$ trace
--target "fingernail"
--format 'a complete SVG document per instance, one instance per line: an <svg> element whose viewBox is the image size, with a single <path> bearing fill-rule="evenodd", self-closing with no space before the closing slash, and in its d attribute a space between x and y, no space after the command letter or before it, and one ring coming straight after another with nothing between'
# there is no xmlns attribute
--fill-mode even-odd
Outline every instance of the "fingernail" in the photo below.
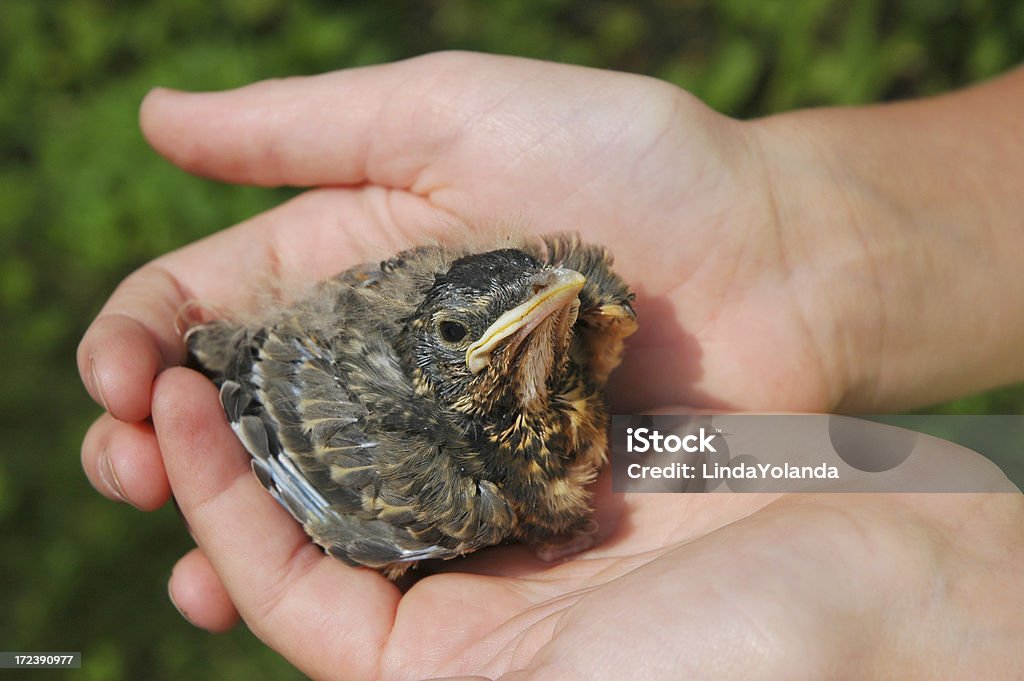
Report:
<svg viewBox="0 0 1024 681"><path fill-rule="evenodd" d="M107 488L117 497L118 501L127 502L127 498L115 473L109 453L106 449L100 455L98 463L98 468L100 476Z"/></svg>
<svg viewBox="0 0 1024 681"><path fill-rule="evenodd" d="M198 626L180 606L176 603L171 591L171 582L173 578L173 571L171 576L168 580L168 597L173 606L181 616L184 619L191 625L198 628Z"/></svg>
<svg viewBox="0 0 1024 681"><path fill-rule="evenodd" d="M93 355L90 355L89 359L91 376L93 387L93 392L100 402L105 411L110 412L110 411L103 387L98 375L96 368L96 363Z"/></svg>

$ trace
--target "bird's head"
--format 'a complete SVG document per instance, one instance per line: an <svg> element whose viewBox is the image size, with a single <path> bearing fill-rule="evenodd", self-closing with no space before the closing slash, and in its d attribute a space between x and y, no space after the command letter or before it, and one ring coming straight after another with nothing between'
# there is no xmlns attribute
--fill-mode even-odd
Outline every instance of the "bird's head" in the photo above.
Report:
<svg viewBox="0 0 1024 681"><path fill-rule="evenodd" d="M471 415L484 414L495 408L529 408L544 401L553 378L566 368L579 305L578 295L586 280L582 274L570 269L551 266L518 249L504 249L463 257L453 262L446 272L437 275L418 308L406 322L401 343L405 359L411 366L419 389L431 392L444 406Z"/></svg>

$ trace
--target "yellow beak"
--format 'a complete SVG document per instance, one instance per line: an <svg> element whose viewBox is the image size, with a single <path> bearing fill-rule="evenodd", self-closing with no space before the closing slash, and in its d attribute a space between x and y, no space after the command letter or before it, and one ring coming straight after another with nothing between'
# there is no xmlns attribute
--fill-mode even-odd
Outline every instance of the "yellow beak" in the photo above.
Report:
<svg viewBox="0 0 1024 681"><path fill-rule="evenodd" d="M503 314L466 350L466 364L472 373L477 374L490 364L491 354L500 344L515 335L525 337L554 312L570 304L576 299L586 280L581 273L566 268L558 268L542 273L535 284L536 292L528 300Z"/></svg>

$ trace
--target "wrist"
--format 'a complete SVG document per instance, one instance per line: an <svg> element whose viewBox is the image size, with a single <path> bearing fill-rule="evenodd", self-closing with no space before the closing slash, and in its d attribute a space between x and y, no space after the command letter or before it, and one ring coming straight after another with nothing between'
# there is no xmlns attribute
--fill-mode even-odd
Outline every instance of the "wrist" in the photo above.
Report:
<svg viewBox="0 0 1024 681"><path fill-rule="evenodd" d="M821 352L837 410L856 411L903 409L1024 378L1024 362L1018 349L1024 337L1024 280L1018 274L1024 239L1019 222L1019 199L1004 174L1020 170L1015 182L1019 185L1024 169L1015 167L999 131L956 128L965 103L955 99L976 93L969 92L920 102L853 109L819 109L779 115L750 123L762 157L792 288ZM967 118L973 128L987 124Z"/></svg>
<svg viewBox="0 0 1024 681"><path fill-rule="evenodd" d="M876 379L881 370L879 331L884 325L883 297L875 260L860 227L870 212L886 209L871 190L850 173L834 149L827 110L789 113L749 122L764 174L760 185L764 187L775 228L790 297L801 312L803 324L818 352L832 410L861 411L872 401Z"/></svg>

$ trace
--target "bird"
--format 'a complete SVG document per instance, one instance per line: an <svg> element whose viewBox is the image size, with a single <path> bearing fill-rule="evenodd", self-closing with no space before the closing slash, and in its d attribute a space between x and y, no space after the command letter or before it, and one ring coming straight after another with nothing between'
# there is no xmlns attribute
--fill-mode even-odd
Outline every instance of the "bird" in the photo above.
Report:
<svg viewBox="0 0 1024 681"><path fill-rule="evenodd" d="M608 417L605 390L609 375L621 361L627 337L637 329L633 291L613 269L610 251L571 232L504 240L487 248L433 244L410 248L382 261L357 265L319 284L308 294L252 320L216 319L192 326L184 333L190 364L218 385L225 415L250 456L256 477L326 552L348 564L375 569L394 581L421 560L454 558L500 543L527 543L542 560L557 561L594 545L590 485L606 460Z"/></svg>

